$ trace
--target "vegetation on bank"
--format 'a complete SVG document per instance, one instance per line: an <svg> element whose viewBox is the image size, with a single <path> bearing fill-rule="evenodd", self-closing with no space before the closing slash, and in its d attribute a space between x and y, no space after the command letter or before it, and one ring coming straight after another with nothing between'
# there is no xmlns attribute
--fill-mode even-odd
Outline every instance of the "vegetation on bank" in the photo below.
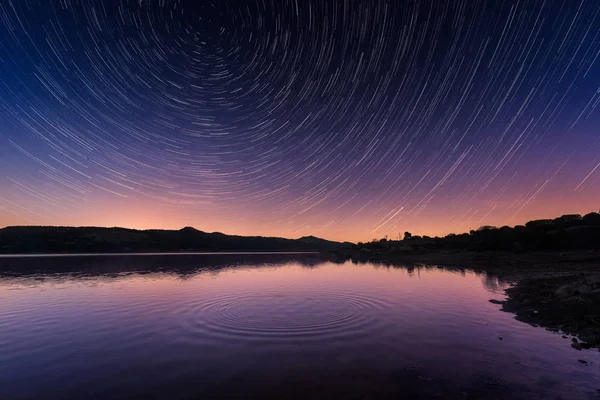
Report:
<svg viewBox="0 0 600 400"><path fill-rule="evenodd" d="M390 240L386 238L366 243L360 243L348 249L347 255L351 257L357 257L362 259L377 258L381 259L440 252L455 252L459 251L482 252L501 251L514 253L540 251L593 250L600 250L600 213L590 213L583 216L575 214L566 215L553 219L534 220L514 227L503 226L499 228L487 226L461 234L452 234L442 237L415 236L406 231L403 240Z"/></svg>

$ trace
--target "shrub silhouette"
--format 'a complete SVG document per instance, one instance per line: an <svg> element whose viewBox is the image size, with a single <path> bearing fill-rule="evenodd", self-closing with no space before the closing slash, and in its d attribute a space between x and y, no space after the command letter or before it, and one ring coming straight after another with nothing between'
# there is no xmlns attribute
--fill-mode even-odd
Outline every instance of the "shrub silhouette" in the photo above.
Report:
<svg viewBox="0 0 600 400"><path fill-rule="evenodd" d="M523 225L518 225L513 227L503 226L499 228L491 226L483 226L476 230L472 230L468 233L456 234L450 234L442 238L432 238L428 236L414 236L409 232L405 232L403 241L390 240L377 243L377 247L373 244L367 244L361 247L374 251L383 252L390 251L397 252L401 249L414 252L445 250L470 251L518 251L587 250L600 250L600 214L593 212L583 216L576 214L567 214L554 219L543 219L530 221ZM404 243L404 247L398 245Z"/></svg>

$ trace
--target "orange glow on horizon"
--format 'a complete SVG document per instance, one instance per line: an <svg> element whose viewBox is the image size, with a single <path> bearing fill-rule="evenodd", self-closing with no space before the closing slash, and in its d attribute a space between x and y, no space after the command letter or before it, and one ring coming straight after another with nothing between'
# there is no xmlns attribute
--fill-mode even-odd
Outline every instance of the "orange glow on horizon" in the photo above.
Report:
<svg viewBox="0 0 600 400"><path fill-rule="evenodd" d="M371 228L373 221L368 215L358 215L350 221L346 221L338 225L334 224L322 229L318 227L318 221L307 219L308 228L299 230L290 223L278 224L268 220L249 219L243 220L229 220L218 217L189 217L184 214L165 214L155 207L140 208L136 207L128 208L121 204L108 208L103 208L101 212L93 212L45 218L33 216L27 220L0 209L0 226L31 225L54 226L80 226L119 227L142 230L149 229L159 229L176 230L189 226L207 232L221 232L226 234L248 236L269 236L295 238L311 235L330 240L356 242L382 238L387 235L389 239L396 239L407 230L415 235L444 236L450 233L463 233L484 225L499 226L507 225L512 226L519 225L535 219L554 218L564 214L585 214L599 211L593 208L595 202L591 200L568 207L548 201L539 201L512 218L506 218L507 213L497 207L484 218L480 218L488 209L470 210L471 218L458 219L452 215L444 215L434 210L422 213L414 218L401 218L395 223L373 232Z"/></svg>

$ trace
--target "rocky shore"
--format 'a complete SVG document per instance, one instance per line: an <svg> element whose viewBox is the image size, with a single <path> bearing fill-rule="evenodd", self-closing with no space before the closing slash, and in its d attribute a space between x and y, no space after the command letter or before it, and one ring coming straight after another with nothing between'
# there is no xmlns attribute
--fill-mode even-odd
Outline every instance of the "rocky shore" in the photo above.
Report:
<svg viewBox="0 0 600 400"><path fill-rule="evenodd" d="M593 347L600 347L600 272L585 272L581 271L570 274L563 271L558 271L557 276L519 279L514 286L506 290L507 300L500 302L504 311L515 313L518 320L543 327L547 329L575 336L572 340L571 346L578 350Z"/></svg>

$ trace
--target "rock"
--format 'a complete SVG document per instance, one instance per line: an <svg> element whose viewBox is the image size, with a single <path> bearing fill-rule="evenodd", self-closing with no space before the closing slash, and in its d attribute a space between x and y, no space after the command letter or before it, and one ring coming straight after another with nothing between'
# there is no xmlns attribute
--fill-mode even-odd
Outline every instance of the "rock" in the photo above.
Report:
<svg viewBox="0 0 600 400"><path fill-rule="evenodd" d="M571 303L582 304L586 302L585 298L584 297L580 295L576 295L565 300L565 303Z"/></svg>
<svg viewBox="0 0 600 400"><path fill-rule="evenodd" d="M503 339L504 338L499 336L498 339L502 341Z"/></svg>
<svg viewBox="0 0 600 400"><path fill-rule="evenodd" d="M422 366L418 364L411 364L409 365L404 368L408 371L418 371L422 369Z"/></svg>
<svg viewBox="0 0 600 400"><path fill-rule="evenodd" d="M581 294L586 293L590 291L590 287L586 284L580 284L574 288L574 292L578 293L576 294Z"/></svg>
<svg viewBox="0 0 600 400"><path fill-rule="evenodd" d="M577 361L583 364L588 364L588 362L584 360L580 359Z"/></svg>
<svg viewBox="0 0 600 400"><path fill-rule="evenodd" d="M497 304L501 305L505 303L505 301L502 301L494 299L490 299L489 302L493 304Z"/></svg>
<svg viewBox="0 0 600 400"><path fill-rule="evenodd" d="M582 347L580 343L578 342L573 342L571 346L572 347L577 350L582 350Z"/></svg>
<svg viewBox="0 0 600 400"><path fill-rule="evenodd" d="M570 285L562 285L555 290L555 295L560 297L564 297L572 293Z"/></svg>
<svg viewBox="0 0 600 400"><path fill-rule="evenodd" d="M577 343L578 343L578 342L577 338L572 338L572 340L571 338L572 342Z"/></svg>
<svg viewBox="0 0 600 400"><path fill-rule="evenodd" d="M497 378L496 378L489 376L485 378L485 383L489 384L487 385L498 386L507 386L507 384L503 381Z"/></svg>

